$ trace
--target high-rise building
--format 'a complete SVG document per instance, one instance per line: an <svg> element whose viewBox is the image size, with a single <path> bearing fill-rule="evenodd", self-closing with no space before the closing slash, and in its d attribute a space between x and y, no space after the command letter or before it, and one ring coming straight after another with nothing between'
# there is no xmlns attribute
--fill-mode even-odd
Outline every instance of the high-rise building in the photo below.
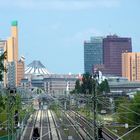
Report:
<svg viewBox="0 0 140 140"><path fill-rule="evenodd" d="M134 53L135 52L131 53L123 53L122 56L122 76L128 78L129 81L140 81L140 52L138 53Z"/></svg>
<svg viewBox="0 0 140 140"><path fill-rule="evenodd" d="M11 25L11 36L7 39L4 51L7 51L7 59L5 63L5 67L6 65L7 67L8 72L4 74L5 76L4 81L4 85L11 86L15 86L13 85L18 86L20 83L20 81L23 77L24 79L24 61L18 60L18 23L17 21L13 21Z"/></svg>
<svg viewBox="0 0 140 140"><path fill-rule="evenodd" d="M14 41L13 37L9 37L7 40L7 61L10 62L14 61L14 43L13 43Z"/></svg>
<svg viewBox="0 0 140 140"><path fill-rule="evenodd" d="M85 73L89 73L92 74L93 72L93 68L95 64L102 64L103 62L103 53L102 49L103 51L102 45L103 47L102 43L103 41L103 37L92 37L90 41L85 41L84 44L84 69Z"/></svg>
<svg viewBox="0 0 140 140"><path fill-rule="evenodd" d="M16 61L16 85L19 86L21 81L22 78L23 80L24 76L24 59L20 59L17 63Z"/></svg>
<svg viewBox="0 0 140 140"><path fill-rule="evenodd" d="M18 25L17 21L13 21L11 25L11 35L7 40L7 61L9 62L16 61L17 63L18 59Z"/></svg>
<svg viewBox="0 0 140 140"><path fill-rule="evenodd" d="M131 38L119 37L116 35L110 35L103 39L103 62L105 69L103 72L103 73L112 75L117 76L121 76L122 74L122 53L127 52L132 52Z"/></svg>
<svg viewBox="0 0 140 140"><path fill-rule="evenodd" d="M18 61L18 22L17 21L13 21L11 27L11 37L13 38L14 50L14 61Z"/></svg>

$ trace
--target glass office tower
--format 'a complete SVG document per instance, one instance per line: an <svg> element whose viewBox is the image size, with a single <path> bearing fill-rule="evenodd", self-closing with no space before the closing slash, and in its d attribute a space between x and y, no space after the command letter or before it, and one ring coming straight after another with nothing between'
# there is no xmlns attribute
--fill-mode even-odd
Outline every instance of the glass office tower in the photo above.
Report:
<svg viewBox="0 0 140 140"><path fill-rule="evenodd" d="M91 41L85 41L84 44L84 69L85 73L89 73L91 74L93 73L93 69L95 64L102 64L103 62L103 37L93 37L89 40Z"/></svg>

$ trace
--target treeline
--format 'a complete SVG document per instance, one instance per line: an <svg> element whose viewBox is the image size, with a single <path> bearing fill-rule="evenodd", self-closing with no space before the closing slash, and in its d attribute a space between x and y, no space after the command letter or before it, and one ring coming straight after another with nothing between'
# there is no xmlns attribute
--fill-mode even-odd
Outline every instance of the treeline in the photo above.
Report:
<svg viewBox="0 0 140 140"><path fill-rule="evenodd" d="M3 81L3 72L6 72L7 70L5 66L4 65L4 60L6 60L7 56L7 52L4 52L0 57L0 81Z"/></svg>
<svg viewBox="0 0 140 140"><path fill-rule="evenodd" d="M84 75L83 73L82 79L78 79L76 80L75 89L70 93L76 94L74 93L79 94L91 94L96 91L96 92L101 93L108 93L110 92L110 88L107 80L106 79L99 84L97 79L90 74L89 73L85 73Z"/></svg>

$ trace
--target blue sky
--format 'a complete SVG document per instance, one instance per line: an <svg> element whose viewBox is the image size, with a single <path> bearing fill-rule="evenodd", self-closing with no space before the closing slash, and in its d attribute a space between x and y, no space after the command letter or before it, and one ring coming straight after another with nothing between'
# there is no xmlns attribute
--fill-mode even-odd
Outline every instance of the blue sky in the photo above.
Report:
<svg viewBox="0 0 140 140"><path fill-rule="evenodd" d="M118 34L119 36L132 37L133 51L140 52L140 10L139 6L140 4L140 0L11 0L0 0L0 39L6 39L10 34L10 25L12 20L18 20L19 25L19 54L25 56L27 65L34 60L39 60L47 67L50 72L57 73L83 73L84 69L83 44L84 40L89 40L91 36L103 35L104 36L110 33L113 34Z"/></svg>

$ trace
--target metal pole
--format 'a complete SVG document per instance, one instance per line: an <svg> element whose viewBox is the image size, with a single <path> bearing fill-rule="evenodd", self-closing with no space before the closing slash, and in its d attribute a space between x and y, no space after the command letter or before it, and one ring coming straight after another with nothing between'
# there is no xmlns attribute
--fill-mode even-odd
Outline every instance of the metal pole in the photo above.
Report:
<svg viewBox="0 0 140 140"><path fill-rule="evenodd" d="M8 140L13 140L14 128L14 112L15 98L15 91L13 90L12 92L14 93L10 93L10 90L7 90L7 110L8 114L7 112L8 126Z"/></svg>
<svg viewBox="0 0 140 140"><path fill-rule="evenodd" d="M97 119L97 83L96 78L95 76L93 80L94 80L96 81L92 81L92 85L93 97L93 106L94 104L93 109L93 113L94 111L93 117L94 121L93 126L94 136L94 140L98 140L98 132ZM93 82L95 82L94 86L93 88ZM94 91L93 90L94 87Z"/></svg>

